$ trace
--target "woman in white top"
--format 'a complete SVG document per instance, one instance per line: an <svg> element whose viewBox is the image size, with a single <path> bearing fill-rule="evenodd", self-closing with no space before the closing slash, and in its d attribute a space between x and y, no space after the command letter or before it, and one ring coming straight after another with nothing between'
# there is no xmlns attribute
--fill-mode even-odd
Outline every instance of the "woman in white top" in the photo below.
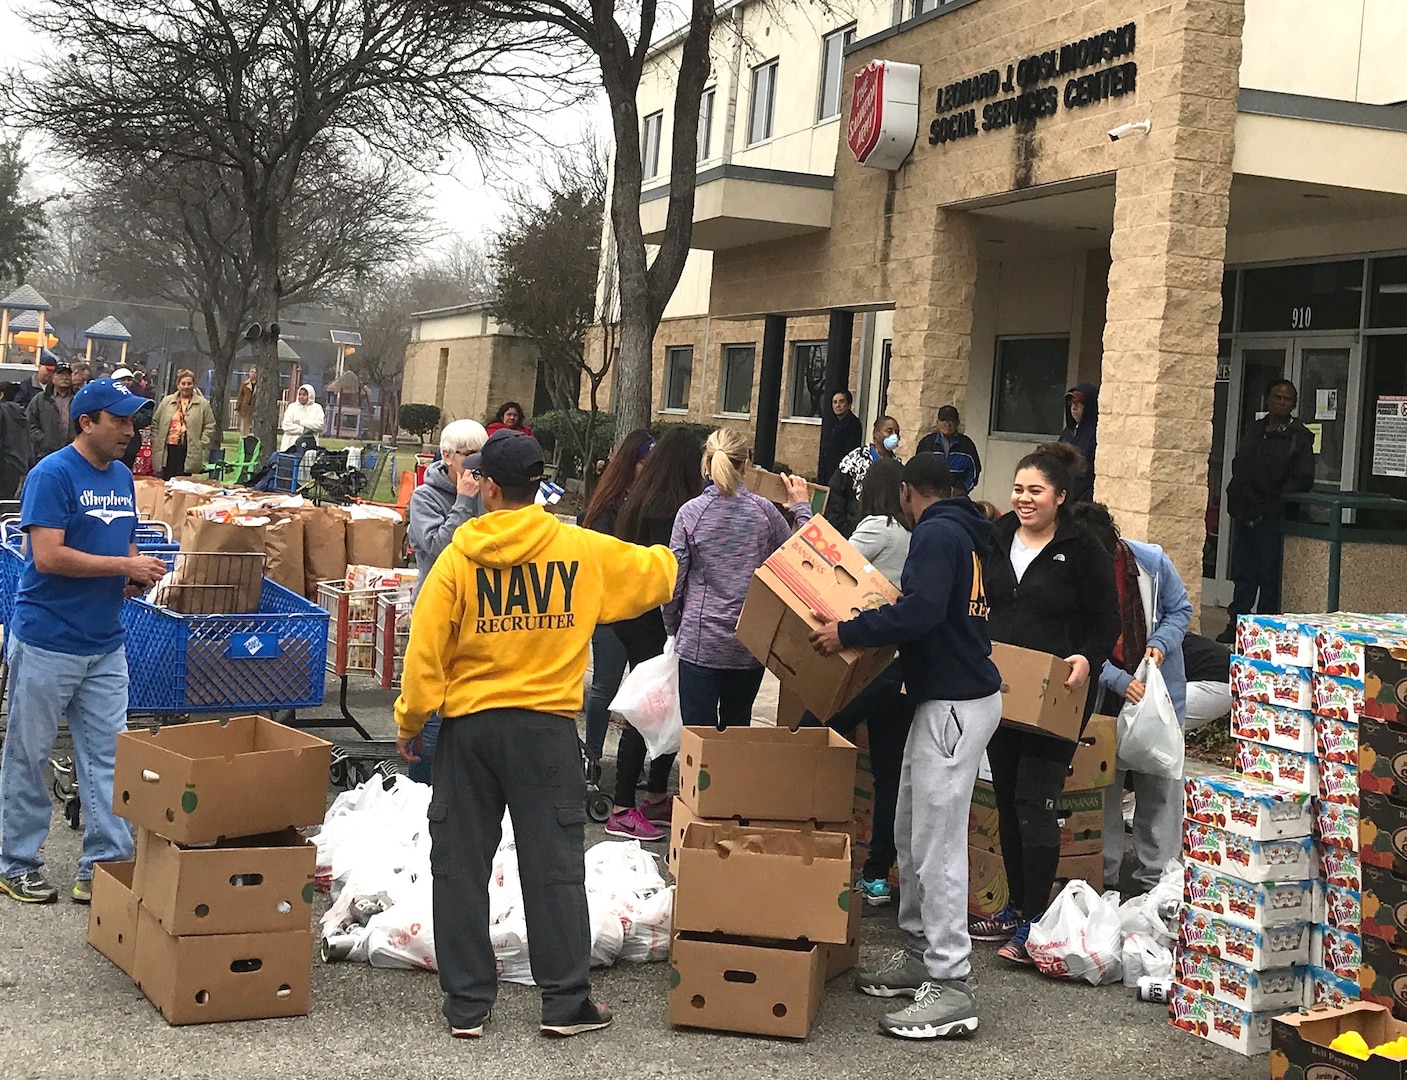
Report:
<svg viewBox="0 0 1407 1080"><path fill-rule="evenodd" d="M281 427L283 435L280 450L287 451L300 437L311 434L318 437L323 434L325 426L325 416L323 408L316 400L313 385L304 384L299 387L296 400L289 403L284 412Z"/></svg>
<svg viewBox="0 0 1407 1080"><path fill-rule="evenodd" d="M904 562L907 557L911 535L899 499L899 486L902 479L903 465L896 457L878 459L870 465L863 483L859 505L861 517L849 539L854 547L897 588L900 584Z"/></svg>

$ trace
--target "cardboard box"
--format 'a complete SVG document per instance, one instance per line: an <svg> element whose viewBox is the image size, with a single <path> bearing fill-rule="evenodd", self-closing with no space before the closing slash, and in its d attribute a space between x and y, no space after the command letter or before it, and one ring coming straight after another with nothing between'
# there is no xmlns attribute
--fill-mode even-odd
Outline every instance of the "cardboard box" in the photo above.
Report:
<svg viewBox="0 0 1407 1080"><path fill-rule="evenodd" d="M850 819L855 797L857 747L828 728L804 728L797 731L751 726L720 729L709 727L687 727L682 730L679 756L680 796L691 811L703 818L729 818L735 815L751 819L824 822Z"/></svg>
<svg viewBox="0 0 1407 1080"><path fill-rule="evenodd" d="M1359 807L1360 795L1359 770L1357 766L1338 761L1327 760L1317 763L1319 800L1339 803L1355 811Z"/></svg>
<svg viewBox="0 0 1407 1080"><path fill-rule="evenodd" d="M1308 880L1299 881L1251 883L1199 864L1188 862L1184 872L1184 899L1187 904L1220 916L1226 916L1261 926L1276 926L1310 921L1313 914L1313 883Z"/></svg>
<svg viewBox="0 0 1407 1080"><path fill-rule="evenodd" d="M1315 717L1308 711L1291 710L1249 699L1238 699L1233 704L1231 719L1231 734L1233 738L1250 740L1285 749L1311 754L1315 752Z"/></svg>
<svg viewBox="0 0 1407 1080"><path fill-rule="evenodd" d="M1360 814L1358 808L1341 802L1318 798L1315 802L1314 837L1322 844L1348 847L1352 850L1357 850L1360 836ZM1321 787L1324 786L1325 775L1321 775Z"/></svg>
<svg viewBox="0 0 1407 1080"><path fill-rule="evenodd" d="M1359 721L1358 785L1360 794L1371 791L1407 804L1407 728L1396 723L1365 716Z"/></svg>
<svg viewBox="0 0 1407 1080"><path fill-rule="evenodd" d="M1194 991L1249 1011L1266 1011L1298 1007L1304 997L1302 976L1299 970L1290 967L1259 972L1194 949L1178 948L1175 952L1173 976L1178 983Z"/></svg>
<svg viewBox="0 0 1407 1080"><path fill-rule="evenodd" d="M1310 953L1310 926L1306 921L1275 927L1263 927L1195 908L1186 907L1182 910L1179 925L1179 941L1181 945L1205 952L1214 957L1226 959L1254 970L1270 970L1308 963Z"/></svg>
<svg viewBox="0 0 1407 1080"><path fill-rule="evenodd" d="M1107 787L1113 782L1116 770L1117 736L1117 717L1093 715L1080 736L1065 783L1065 790L1088 790Z"/></svg>
<svg viewBox="0 0 1407 1080"><path fill-rule="evenodd" d="M1216 774L1202 777L1189 777L1185 782L1185 820L1256 840L1269 840L1311 835L1312 827L1312 810L1310 796L1305 792L1251 781L1235 774Z"/></svg>
<svg viewBox="0 0 1407 1080"><path fill-rule="evenodd" d="M1303 969L1305 997L1304 1007L1322 1006L1337 1008L1360 1000L1361 992L1356 979L1349 980L1311 965Z"/></svg>
<svg viewBox="0 0 1407 1080"><path fill-rule="evenodd" d="M1407 874L1407 805L1382 794L1364 789L1360 795L1359 824L1359 853L1362 864L1390 868L1396 867Z"/></svg>
<svg viewBox="0 0 1407 1080"><path fill-rule="evenodd" d="M179 937L165 933L153 914L143 907L140 912L134 977L140 989L172 1025L177 1025L305 1015L309 1011L313 939L311 929L265 934L204 935Z"/></svg>
<svg viewBox="0 0 1407 1080"><path fill-rule="evenodd" d="M1337 886L1328 885L1316 881L1318 914L1318 921L1323 924L1357 936L1363 932L1362 893Z"/></svg>
<svg viewBox="0 0 1407 1080"><path fill-rule="evenodd" d="M1036 731L1072 742L1079 741L1087 692L1085 686L1073 691L1063 685L1071 672L1063 659L1044 653L993 641L991 659L1001 673L1002 723L1008 726Z"/></svg>
<svg viewBox="0 0 1407 1080"><path fill-rule="evenodd" d="M787 491L782 475L751 465L744 472L744 483L747 489L782 507L789 507L793 502ZM809 501L813 514L819 516L824 513L830 492L828 487L807 482L807 488L810 496Z"/></svg>
<svg viewBox="0 0 1407 1080"><path fill-rule="evenodd" d="M848 940L844 945L833 943L821 943L820 948L825 972L824 977L827 982L855 968L859 962L859 941L865 904L863 898L853 894L849 907L847 929Z"/></svg>
<svg viewBox="0 0 1407 1080"><path fill-rule="evenodd" d="M1291 837L1274 840L1257 840L1204 825L1194 821L1184 823L1183 851L1188 859L1220 870L1248 882L1289 881L1307 880L1313 876L1315 845L1311 836Z"/></svg>
<svg viewBox="0 0 1407 1080"><path fill-rule="evenodd" d="M1392 944L1407 947L1407 878L1392 869L1370 865L1362 867L1363 885L1361 896L1361 931L1364 936L1378 937Z"/></svg>
<svg viewBox="0 0 1407 1080"><path fill-rule="evenodd" d="M752 828L731 824L694 823L688 824L680 849L673 921L675 930L788 940L802 938L819 943L847 944L852 893L850 839L845 834Z"/></svg>
<svg viewBox="0 0 1407 1080"><path fill-rule="evenodd" d="M1407 1020L1407 950L1369 934L1361 939L1361 954L1357 977L1362 999L1383 1005L1390 1009L1396 1017ZM1354 978L1351 973L1344 977Z"/></svg>
<svg viewBox="0 0 1407 1080"><path fill-rule="evenodd" d="M254 715L229 720L166 726L155 730L124 732L118 735L113 800L116 814L185 846L276 832L287 828L320 824L325 814L331 743Z"/></svg>
<svg viewBox="0 0 1407 1080"><path fill-rule="evenodd" d="M1320 968L1349 979L1357 977L1363 962L1363 939L1361 935L1322 924L1311 926L1309 963Z"/></svg>
<svg viewBox="0 0 1407 1080"><path fill-rule="evenodd" d="M1250 615L1241 617L1237 622L1235 648L1236 655L1285 667L1314 668L1316 660L1316 633L1323 619L1303 620L1297 616Z"/></svg>
<svg viewBox="0 0 1407 1080"><path fill-rule="evenodd" d="M132 889L135 862L102 862L94 865L92 883L92 900L89 910L88 943L131 978L134 972L138 921L138 900Z"/></svg>
<svg viewBox="0 0 1407 1080"><path fill-rule="evenodd" d="M1392 648L1376 645L1368 645L1364 647L1365 659L1365 685L1363 710L1364 714L1389 723L1407 724L1407 647Z"/></svg>
<svg viewBox="0 0 1407 1080"><path fill-rule="evenodd" d="M814 825L810 822L744 819L737 817L721 819L704 818L694 814L680 797L676 796L672 802L672 813L667 864L671 874L677 877L678 857L688 825L696 822L709 825L735 825L765 829L788 829L798 831L809 829L816 831L845 834L851 838L853 844L856 839L856 828L854 820L827 822Z"/></svg>
<svg viewBox="0 0 1407 1080"><path fill-rule="evenodd" d="M1322 761L1336 761L1356 767L1358 763L1359 730L1356 722L1327 717L1315 717L1315 754Z"/></svg>
<svg viewBox="0 0 1407 1080"><path fill-rule="evenodd" d="M1316 715L1356 723L1364 709L1365 685L1364 681L1315 673L1312 680L1313 710Z"/></svg>
<svg viewBox="0 0 1407 1080"><path fill-rule="evenodd" d="M1320 848L1320 879L1327 884L1361 892L1361 874L1359 854L1347 848L1327 845Z"/></svg>
<svg viewBox="0 0 1407 1080"><path fill-rule="evenodd" d="M1312 711L1313 703L1311 670L1301 667L1291 668L1279 667L1269 662L1234 656L1230 666L1230 679L1234 696L1301 711Z"/></svg>
<svg viewBox="0 0 1407 1080"><path fill-rule="evenodd" d="M805 703L795 694L785 686L780 686L778 692L778 702L776 718L776 727L793 731L797 730L807 710Z"/></svg>
<svg viewBox="0 0 1407 1080"><path fill-rule="evenodd" d="M137 830L137 868L132 888L144 907L154 915L166 933L175 935L246 934L308 929L311 921L317 849L294 830L211 848L184 848L146 829Z"/></svg>
<svg viewBox="0 0 1407 1080"><path fill-rule="evenodd" d="M976 848L968 847L969 881L968 912L976 917L988 917L995 914L1005 906L1009 898L1009 891L1002 855ZM1058 864L1056 880L1052 888L1052 899L1071 880L1085 880L1099 892L1103 892L1103 854L1097 853L1089 855L1062 856Z"/></svg>
<svg viewBox="0 0 1407 1080"><path fill-rule="evenodd" d="M1318 766L1313 753L1305 754L1244 740L1236 740L1236 759L1239 772L1250 780L1312 794L1318 793Z"/></svg>
<svg viewBox="0 0 1407 1080"><path fill-rule="evenodd" d="M670 984L667 1015L670 1025L801 1039L808 1034L824 995L825 973L820 945L795 942L757 942L677 932L672 941Z"/></svg>
<svg viewBox="0 0 1407 1080"><path fill-rule="evenodd" d="M1407 1024L1394 1019L1386 1007L1369 1002L1350 1002L1337 1007L1324 1007L1277 1016L1272 1022L1270 1063L1272 1080L1407 1080L1407 1063L1375 1055L1363 1060L1330 1048L1330 1044L1342 1033L1358 1031L1371 1049L1407 1034Z"/></svg>
<svg viewBox="0 0 1407 1080"><path fill-rule="evenodd" d="M1386 625L1381 629L1334 627L1321 628L1316 637L1316 671L1331 675L1344 676L1353 679L1364 679L1366 675L1366 646L1388 644L1383 638L1402 637L1402 632Z"/></svg>
<svg viewBox="0 0 1407 1080"><path fill-rule="evenodd" d="M1169 999L1169 1015L1172 1026L1247 1056L1255 1056L1266 1052L1270 1049L1272 1012L1253 1013L1223 1001L1198 993L1174 982Z"/></svg>
<svg viewBox="0 0 1407 1080"><path fill-rule="evenodd" d="M1066 791L1062 793L1058 809L1061 823L1061 856L1102 853L1103 849L1104 788L1089 791ZM990 783L980 780L975 785L968 818L968 845L1000 854L999 818L994 791Z"/></svg>
<svg viewBox="0 0 1407 1080"><path fill-rule="evenodd" d="M823 621L850 617L853 613L888 605L898 599L898 589L868 563L824 518L813 518L767 559L753 575L736 630L737 639L823 721L832 716L893 661L895 649L849 649L825 658L813 650L808 637Z"/></svg>

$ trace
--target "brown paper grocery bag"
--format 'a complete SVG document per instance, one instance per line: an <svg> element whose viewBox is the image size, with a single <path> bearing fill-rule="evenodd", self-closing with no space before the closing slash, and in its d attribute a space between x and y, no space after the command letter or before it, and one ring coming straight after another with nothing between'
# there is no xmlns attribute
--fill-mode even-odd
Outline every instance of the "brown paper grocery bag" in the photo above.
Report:
<svg viewBox="0 0 1407 1080"><path fill-rule="evenodd" d="M266 526L242 525L206 519L197 513L188 513L181 530L181 553L170 583L168 607L190 613L213 614L238 614L253 613L259 610L263 576L263 559L221 556L264 556L266 543ZM186 585L200 588L188 590L184 600L180 595Z"/></svg>
<svg viewBox="0 0 1407 1080"><path fill-rule="evenodd" d="M347 512L335 507L305 507L300 513L304 527L304 545L305 597L316 602L318 584L325 580L344 580L348 563L346 541Z"/></svg>
<svg viewBox="0 0 1407 1080"><path fill-rule="evenodd" d="M138 514L140 518L153 519L160 519L164 507L166 492L165 482L159 478L147 476L134 478Z"/></svg>
<svg viewBox="0 0 1407 1080"><path fill-rule="evenodd" d="M275 513L265 532L265 576L300 596L305 595L305 530L303 518L296 514L283 514Z"/></svg>
<svg viewBox="0 0 1407 1080"><path fill-rule="evenodd" d="M168 488L158 517L172 526L174 534L178 536L182 533L188 512L206 504L210 500L205 495L178 489Z"/></svg>
<svg viewBox="0 0 1407 1080"><path fill-rule="evenodd" d="M399 566L406 525L400 522L379 518L349 519L346 527L347 561L348 565L363 565L384 568Z"/></svg>

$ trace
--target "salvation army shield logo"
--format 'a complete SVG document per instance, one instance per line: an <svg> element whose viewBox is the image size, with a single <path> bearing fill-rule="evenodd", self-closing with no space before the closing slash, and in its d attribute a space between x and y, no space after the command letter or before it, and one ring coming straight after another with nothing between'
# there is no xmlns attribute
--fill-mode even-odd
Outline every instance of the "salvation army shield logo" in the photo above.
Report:
<svg viewBox="0 0 1407 1080"><path fill-rule="evenodd" d="M854 76L847 133L847 144L858 161L863 164L878 145L883 118L883 86L885 70L885 61L874 60Z"/></svg>

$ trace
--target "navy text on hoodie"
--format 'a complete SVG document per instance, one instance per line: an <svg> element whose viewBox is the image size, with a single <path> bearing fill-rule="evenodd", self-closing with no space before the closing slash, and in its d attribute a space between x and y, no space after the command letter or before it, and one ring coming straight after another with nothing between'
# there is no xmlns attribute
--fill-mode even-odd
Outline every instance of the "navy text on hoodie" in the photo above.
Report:
<svg viewBox="0 0 1407 1080"><path fill-rule="evenodd" d="M1089 467L1083 476L1075 478L1067 497L1068 504L1090 501L1094 498L1098 413L1098 388L1090 383L1080 383L1067 391L1065 402L1065 426L1058 441L1072 445L1082 453ZM1069 396L1075 392L1081 393L1084 398L1084 411L1081 421L1076 424L1070 411Z"/></svg>
<svg viewBox="0 0 1407 1080"><path fill-rule="evenodd" d="M897 646L906 689L917 701L982 699L1000 691L1001 677L990 658L991 646L982 559L992 548L992 528L969 499L963 496L938 501L925 510L914 529L901 580L901 596L894 604L863 612L839 625L840 641L847 647Z"/></svg>

